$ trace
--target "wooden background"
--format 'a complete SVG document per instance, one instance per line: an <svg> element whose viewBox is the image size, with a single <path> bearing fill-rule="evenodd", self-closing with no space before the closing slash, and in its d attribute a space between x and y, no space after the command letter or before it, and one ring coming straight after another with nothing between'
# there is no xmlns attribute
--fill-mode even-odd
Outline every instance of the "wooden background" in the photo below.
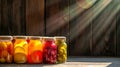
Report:
<svg viewBox="0 0 120 67"><path fill-rule="evenodd" d="M79 7L79 4L82 4L77 0L33 0L0 0L0 35L28 35L51 36L65 36L67 37L68 51L68 55L73 56L112 56L110 57L116 56L114 57L120 56L120 32L120 28L119 30L120 24L120 13L118 10L112 20L111 20L108 18L112 15L113 9L112 10L113 5L109 5L97 15L96 16L94 12L99 12L99 9L95 9L97 8L97 6L102 5L101 8L103 7L102 0L101 1L101 3L97 2L93 5L96 5L92 7L87 9L83 9L83 7ZM83 28L82 27L82 21L83 23L83 24L89 22L90 20L91 22L87 27ZM106 24L107 22L111 22L112 23L108 26L105 26L106 28L103 27L105 22ZM112 4L117 3L116 0L112 0L114 1L109 4ZM98 33L96 32L103 32L100 34L97 35L99 36L94 36ZM93 15L94 19L92 19L92 16L88 16L89 14L91 15L92 14ZM97 24L100 29L96 30L97 28L96 29ZM104 21L101 20L101 16L104 20ZM105 4L106 2L103 0L103 1ZM82 20L85 18L87 20ZM100 23L103 24L101 26Z"/></svg>

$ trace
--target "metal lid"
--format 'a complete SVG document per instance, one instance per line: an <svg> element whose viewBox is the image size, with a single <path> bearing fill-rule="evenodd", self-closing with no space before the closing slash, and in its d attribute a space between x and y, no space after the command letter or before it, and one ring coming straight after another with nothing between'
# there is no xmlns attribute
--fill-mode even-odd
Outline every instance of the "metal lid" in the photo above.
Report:
<svg viewBox="0 0 120 67"><path fill-rule="evenodd" d="M48 41L54 40L54 37L42 37L43 40L50 40Z"/></svg>
<svg viewBox="0 0 120 67"><path fill-rule="evenodd" d="M27 39L27 36L13 36L13 39Z"/></svg>
<svg viewBox="0 0 120 67"><path fill-rule="evenodd" d="M64 36L55 36L55 38L54 36L55 40L65 40L66 42L66 37Z"/></svg>
<svg viewBox="0 0 120 67"><path fill-rule="evenodd" d="M42 39L42 37L40 36L28 36L27 35L28 39Z"/></svg>
<svg viewBox="0 0 120 67"><path fill-rule="evenodd" d="M0 40L12 40L14 38L11 36L0 36Z"/></svg>

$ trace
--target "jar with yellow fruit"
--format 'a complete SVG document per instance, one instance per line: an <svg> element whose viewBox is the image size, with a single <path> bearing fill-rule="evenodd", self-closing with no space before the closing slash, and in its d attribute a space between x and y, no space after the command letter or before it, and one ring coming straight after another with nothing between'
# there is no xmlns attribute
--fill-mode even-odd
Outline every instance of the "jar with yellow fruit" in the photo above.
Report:
<svg viewBox="0 0 120 67"><path fill-rule="evenodd" d="M37 63L41 64L43 61L43 49L42 38L38 36L29 36L27 41L28 41L29 46L28 47L28 63L34 64L32 63Z"/></svg>
<svg viewBox="0 0 120 67"><path fill-rule="evenodd" d="M27 37L25 36L13 36L13 40L14 48L14 62L17 63L26 63L27 62L28 48Z"/></svg>
<svg viewBox="0 0 120 67"><path fill-rule="evenodd" d="M57 46L57 63L62 63L66 62L67 58L67 50L66 37L55 37L55 42Z"/></svg>
<svg viewBox="0 0 120 67"><path fill-rule="evenodd" d="M12 63L13 55L13 47L12 40L12 36L0 36L0 63Z"/></svg>

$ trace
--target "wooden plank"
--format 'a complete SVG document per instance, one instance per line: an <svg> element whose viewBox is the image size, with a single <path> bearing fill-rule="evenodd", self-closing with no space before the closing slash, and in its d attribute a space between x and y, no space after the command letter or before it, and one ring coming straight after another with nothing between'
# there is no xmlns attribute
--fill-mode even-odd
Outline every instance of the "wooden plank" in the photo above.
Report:
<svg viewBox="0 0 120 67"><path fill-rule="evenodd" d="M83 29L82 27L84 26L81 26L85 23L89 23L87 21L85 22L81 21L85 19L88 14L89 16L89 14L84 12L85 9L84 9L78 5L82 2L79 2L74 0L70 0L70 21L71 19L70 24L70 45L71 43L70 48L70 55L81 56L90 56L91 55L90 46L91 36L90 38L91 33L90 35L91 31L91 24L90 24L86 27ZM91 19L86 19L89 20ZM85 13L82 13L83 12Z"/></svg>
<svg viewBox="0 0 120 67"><path fill-rule="evenodd" d="M117 22L116 27L116 31L117 29L116 34L116 51L117 55L116 56L120 57L120 22L119 24L120 20L120 14L118 13L116 17L116 21L117 19L116 24Z"/></svg>
<svg viewBox="0 0 120 67"><path fill-rule="evenodd" d="M59 35L59 34L55 32L59 32L59 30L55 31L57 30L54 30L60 28L56 25L59 25L59 22L61 21L61 17L58 16L62 15L60 13L60 7L59 9L60 5L59 7L60 0L57 0L57 2L52 1L54 3L51 4L51 0L46 0L46 9L45 7L46 11L46 14L45 12L46 16L46 35L49 36ZM49 5L50 3L51 5ZM60 20L59 19L60 17Z"/></svg>
<svg viewBox="0 0 120 67"><path fill-rule="evenodd" d="M26 0L26 29L27 35L44 35L44 0Z"/></svg>
<svg viewBox="0 0 120 67"><path fill-rule="evenodd" d="M57 29L61 31L58 32L61 33L59 35L68 37L68 41L69 39L69 0L64 0L66 1L62 0L61 0L59 4L60 4L60 7L61 19L62 17L61 22L63 22L63 25L59 28L61 29Z"/></svg>
<svg viewBox="0 0 120 67"><path fill-rule="evenodd" d="M1 27L0 31L0 35L8 35L9 33L9 27L8 29L9 25L8 27L9 20L8 15L9 10L7 9L9 8L7 3L9 2L6 0L1 0L2 4L1 5L1 23L0 27Z"/></svg>
<svg viewBox="0 0 120 67"><path fill-rule="evenodd" d="M25 18L23 17L25 16L20 16L22 15L21 12L22 11L24 10L20 9L25 7L22 7L23 3L22 5L22 0L13 0L13 6L12 4L13 8L13 16L12 29L12 33L10 34L15 35L22 35L23 31L22 33L22 28L23 30L24 26L21 27L21 23L24 23L20 21L22 21L21 17Z"/></svg>
<svg viewBox="0 0 120 67"><path fill-rule="evenodd" d="M96 18L92 24L93 28L92 26L92 32L93 38L92 36L93 41L92 48L92 56L115 56L116 51L115 51L116 49L115 46L116 48L115 39L116 41L115 36L116 38L115 32L116 28L115 30L116 24L115 14L112 14L115 12L112 11L116 5L113 5L116 3L112 2L111 5L109 5L103 10L102 11ZM102 2L101 3L102 5Z"/></svg>
<svg viewBox="0 0 120 67"><path fill-rule="evenodd" d="M24 5L25 5L24 2L25 1L19 0L1 0L2 4L1 5L1 20L2 22L0 28L1 26L1 30L0 34L3 35L24 35L25 33L25 20L24 19L25 17L24 12L25 14L24 9L25 8Z"/></svg>
<svg viewBox="0 0 120 67"><path fill-rule="evenodd" d="M1 16L3 15L1 15L2 13L2 0L0 0L0 26L2 22ZM0 27L0 33L1 31L1 25Z"/></svg>
<svg viewBox="0 0 120 67"><path fill-rule="evenodd" d="M52 36L67 36L65 37L69 36L69 13L68 15L69 11L68 7L69 3L69 0L63 1L64 0L60 0L60 1L56 3L51 6L47 6L49 7L45 10L48 12L45 13L48 15L47 18L47 23L46 25L47 29L47 33L46 31L47 35ZM51 29L49 29L50 27L51 25ZM50 10L48 11L46 10Z"/></svg>
<svg viewBox="0 0 120 67"><path fill-rule="evenodd" d="M49 36L68 36L69 34L69 15L65 15L69 12L68 6L69 4L69 0L64 1L62 0L58 0L58 2L46 7L46 16L47 14L46 19L46 27L47 31L46 29L46 34ZM49 0L46 1L48 1L47 4L48 5L49 4ZM65 11L66 10L68 11Z"/></svg>
<svg viewBox="0 0 120 67"><path fill-rule="evenodd" d="M21 24L21 33L19 34L24 35L26 35L26 0L21 0L20 15L21 21L20 20Z"/></svg>

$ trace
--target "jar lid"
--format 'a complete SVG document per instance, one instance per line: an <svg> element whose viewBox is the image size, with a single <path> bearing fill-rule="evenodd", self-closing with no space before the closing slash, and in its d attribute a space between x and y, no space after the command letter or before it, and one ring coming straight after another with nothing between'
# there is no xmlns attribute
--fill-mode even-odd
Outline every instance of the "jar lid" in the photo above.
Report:
<svg viewBox="0 0 120 67"><path fill-rule="evenodd" d="M27 39L27 36L13 36L13 39Z"/></svg>
<svg viewBox="0 0 120 67"><path fill-rule="evenodd" d="M28 36L28 39L42 39L42 37L40 36Z"/></svg>
<svg viewBox="0 0 120 67"><path fill-rule="evenodd" d="M11 36L0 36L0 40L12 40L14 38Z"/></svg>
<svg viewBox="0 0 120 67"><path fill-rule="evenodd" d="M64 36L55 36L54 38L57 40L65 40L66 42L66 37Z"/></svg>
<svg viewBox="0 0 120 67"><path fill-rule="evenodd" d="M54 37L42 37L43 40L47 40L52 41L54 40Z"/></svg>

